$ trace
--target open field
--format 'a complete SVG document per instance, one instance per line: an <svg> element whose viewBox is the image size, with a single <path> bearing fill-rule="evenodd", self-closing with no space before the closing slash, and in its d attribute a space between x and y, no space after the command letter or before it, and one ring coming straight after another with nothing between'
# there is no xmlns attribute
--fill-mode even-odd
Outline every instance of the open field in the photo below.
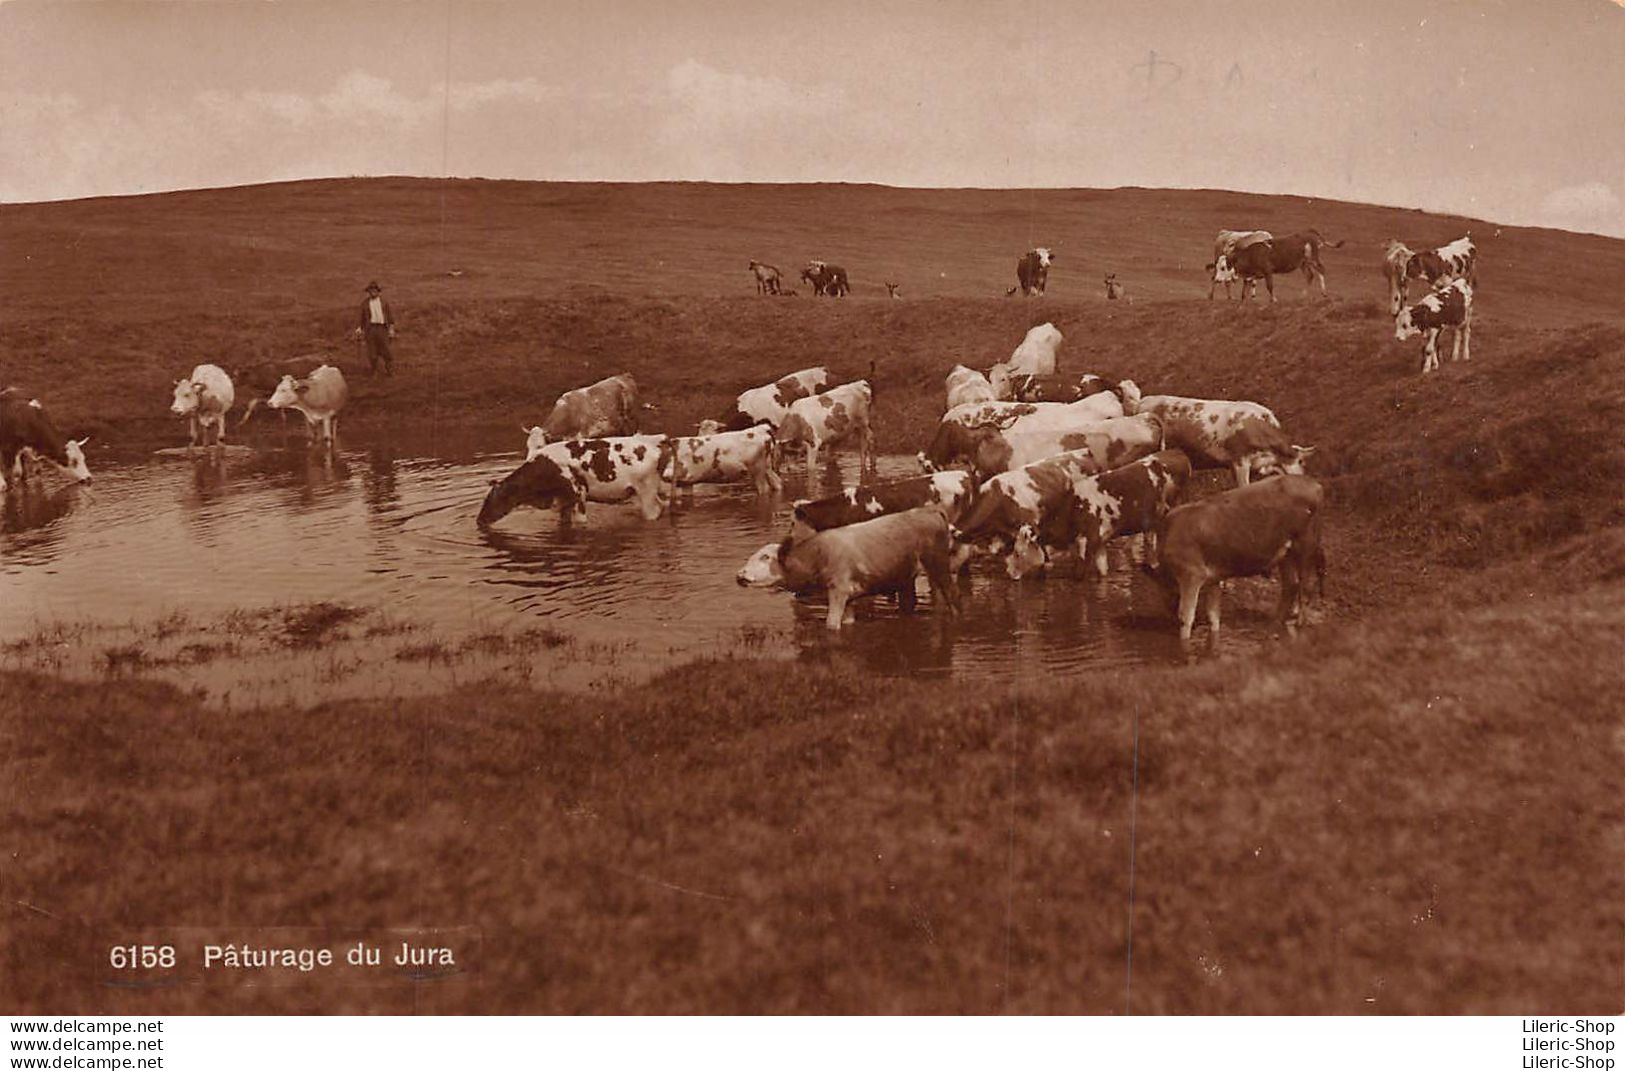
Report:
<svg viewBox="0 0 1625 1071"><path fill-rule="evenodd" d="M71 434L92 433L91 468L185 441L166 409L172 379L204 359L228 366L320 350L359 370L349 332L365 281L377 276L402 323L394 380L357 379L345 434L452 457L511 449L561 389L631 370L660 409L652 430L685 430L748 386L815 362L854 378L876 363L879 449L913 452L933 428L951 364L990 365L1044 318L1063 330L1062 368L1131 377L1151 392L1254 399L1272 406L1328 487L1331 572L1321 626L1262 655L1003 689L876 678L838 652L789 664L738 660L681 667L648 684L584 698L494 683L394 703L360 699L233 714L139 675L86 683L35 672L0 672L0 1003L15 1011L968 1012L1618 1012L1625 1002L1625 704L1617 689L1625 623L1625 303L1625 243L1366 206L1208 191L913 191L868 187L603 186L376 179L0 208L0 379L39 393ZM152 989L108 985L106 945L186 927L241 941L259 926L336 930L420 926L477 931L471 975L366 989L310 980L255 990L216 983ZM1378 265L1383 239L1438 245L1470 228L1484 251L1471 363L1419 377L1421 341L1393 342ZM1217 228L1318 229L1346 246L1326 252L1330 301L1283 277L1274 308L1206 301L1201 269ZM842 302L754 297L747 259L793 267L815 255L846 265L857 296ZM1059 246L1047 299L1002 299L1023 248ZM1101 300L1103 271L1128 283L1131 304ZM885 301L881 280L902 281L906 301ZM398 642L430 651L433 632Z"/></svg>

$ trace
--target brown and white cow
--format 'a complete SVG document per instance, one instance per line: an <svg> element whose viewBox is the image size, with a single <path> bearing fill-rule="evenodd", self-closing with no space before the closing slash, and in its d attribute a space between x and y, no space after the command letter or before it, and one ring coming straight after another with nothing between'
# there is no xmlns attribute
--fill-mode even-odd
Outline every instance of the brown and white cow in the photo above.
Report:
<svg viewBox="0 0 1625 1071"><path fill-rule="evenodd" d="M1123 407L1115 392L1101 391L1072 403L1045 403L993 402L971 403L955 407L942 418L930 445L916 456L923 470L930 472L963 462L987 476L1007 468L1009 435L1041 433L1060 434L1085 429L1100 421L1123 415Z"/></svg>
<svg viewBox="0 0 1625 1071"><path fill-rule="evenodd" d="M190 375L175 381L171 411L175 415L188 416L190 432L189 447L198 445L200 430L204 445L209 445L209 428L215 429L214 446L224 442L226 427L226 416L235 401L235 391L231 377L221 368L213 364L205 363L194 367Z"/></svg>
<svg viewBox="0 0 1625 1071"><path fill-rule="evenodd" d="M955 570L966 564L972 556L1004 555L1007 573L1017 579L1029 568L1034 552L1039 562L1045 560L1042 551L1031 549L1054 539L1065 528L1075 480L1100 472L1102 467L1089 450L1081 449L1055 455L988 479L980 488L975 499L953 530Z"/></svg>
<svg viewBox="0 0 1625 1071"><path fill-rule="evenodd" d="M846 268L819 260L809 261L800 274L800 278L811 285L815 296L841 297L851 292Z"/></svg>
<svg viewBox="0 0 1625 1071"><path fill-rule="evenodd" d="M89 482L91 477L82 448L90 438L71 439L60 433L42 403L18 390L10 388L0 391L0 491L7 490L7 473L20 484L24 478L23 459L24 453L45 458L79 482Z"/></svg>
<svg viewBox="0 0 1625 1071"><path fill-rule="evenodd" d="M873 393L870 381L862 380L837 386L823 393L794 401L776 434L781 448L804 446L808 475L815 470L818 450L825 446L833 447L857 442L860 456L860 469L874 469L875 463L871 412Z"/></svg>
<svg viewBox="0 0 1625 1071"><path fill-rule="evenodd" d="M1232 266L1236 250L1272 240L1271 232L1259 230L1248 231L1220 230L1215 240L1212 262L1205 266L1210 276L1209 300L1213 299L1216 286L1222 282L1226 290L1227 300L1231 299L1231 284L1238 278Z"/></svg>
<svg viewBox="0 0 1625 1071"><path fill-rule="evenodd" d="M1055 258L1051 250L1046 247L1036 247L1025 254L1018 260L1017 271L1018 284L1008 290L1006 296L1012 296L1019 288L1025 297L1043 296L1046 288L1048 271Z"/></svg>
<svg viewBox="0 0 1625 1071"><path fill-rule="evenodd" d="M248 400L239 423L239 429L245 424L257 409L266 403L285 375L291 375L297 379L306 377L317 368L327 363L325 358L314 354L278 360L272 360L234 367L230 372L230 377L237 392Z"/></svg>
<svg viewBox="0 0 1625 1071"><path fill-rule="evenodd" d="M1074 482L1072 508L1065 533L1075 544L1079 559L1092 564L1096 574L1103 576L1107 573L1107 544L1120 536L1139 533L1149 542L1155 539L1156 529L1182 493L1192 471L1188 457L1179 449L1168 449L1100 474L1082 477Z"/></svg>
<svg viewBox="0 0 1625 1071"><path fill-rule="evenodd" d="M1447 327L1454 328L1452 360L1470 360L1470 336L1472 316L1473 287L1466 279L1457 278L1436 288L1416 303L1400 310L1395 319L1395 339L1402 341L1421 333L1427 334L1421 371L1425 374L1439 367L1437 340L1442 330Z"/></svg>
<svg viewBox="0 0 1625 1071"><path fill-rule="evenodd" d="M956 470L884 482L860 484L846 488L839 494L815 500L798 500L793 505L789 538L794 542L810 537L813 533L923 506L934 505L940 508L950 523L957 521L976 495L977 481L972 473Z"/></svg>
<svg viewBox="0 0 1625 1071"><path fill-rule="evenodd" d="M1164 444L1164 435L1160 420L1155 415L1143 414L1108 419L1055 430L1024 430L1018 425L1013 429L992 431L985 429L974 431L969 459L972 471L983 479L1062 453L1081 450L1089 450L1101 470L1117 467L1161 450Z"/></svg>
<svg viewBox="0 0 1625 1071"><path fill-rule="evenodd" d="M756 282L758 295L776 295L780 293L782 288L782 273L778 267L754 260L749 260L748 268L753 274Z"/></svg>
<svg viewBox="0 0 1625 1071"><path fill-rule="evenodd" d="M1390 298L1390 315L1397 316L1407 303L1409 282L1413 279L1424 279L1432 287L1460 278L1476 288L1476 248L1469 234L1436 249L1414 252L1397 240L1390 240L1385 251L1384 274L1388 283Z"/></svg>
<svg viewBox="0 0 1625 1071"><path fill-rule="evenodd" d="M1232 256L1215 263L1213 269L1216 275L1227 265L1242 282L1241 302L1247 301L1251 292L1256 292L1256 280L1263 279L1272 303L1276 300L1273 285L1273 275L1302 270L1307 286L1313 286L1317 280L1324 296L1327 292L1324 266L1320 258L1321 248L1340 248L1344 241L1328 242L1317 230L1308 229L1237 249Z"/></svg>
<svg viewBox="0 0 1625 1071"><path fill-rule="evenodd" d="M793 402L819 393L827 389L831 374L826 367L819 366L793 372L770 384L749 389L740 393L732 407L713 420L702 421L697 430L699 434L713 434L720 431L737 431L765 422L775 429L779 427Z"/></svg>
<svg viewBox="0 0 1625 1071"><path fill-rule="evenodd" d="M581 388L572 389L559 396L548 416L541 425L526 428L528 457L543 444L564 439L583 439L633 435L638 432L641 410L648 407L641 405L637 384L632 374L622 373Z"/></svg>
<svg viewBox="0 0 1625 1071"><path fill-rule="evenodd" d="M302 379L286 374L266 403L272 409L295 409L305 417L309 435L331 449L335 446L338 414L347 402L348 390L343 374L338 368L323 364Z"/></svg>
<svg viewBox="0 0 1625 1071"><path fill-rule="evenodd" d="M759 426L742 430L706 435L674 438L674 481L677 486L691 486L702 483L726 483L750 481L758 494L774 493L782 489L782 480L776 471L777 447L772 428Z"/></svg>
<svg viewBox="0 0 1625 1071"><path fill-rule="evenodd" d="M835 631L853 619L850 600L872 594L895 594L903 611L912 611L917 604L916 577L923 572L927 577L934 604L953 615L959 609L958 593L951 576L949 525L940 507L925 506L815 533L802 541L786 540L764 546L749 558L735 577L741 586L786 589L797 593L823 591L828 597L826 626Z"/></svg>
<svg viewBox="0 0 1625 1071"><path fill-rule="evenodd" d="M565 440L545 445L507 477L494 482L483 503L476 522L482 527L491 525L518 507L557 508L563 520L573 515L584 521L587 502L614 503L636 497L645 519L656 520L669 504L674 452L672 441L664 435L638 435L632 436Z"/></svg>
<svg viewBox="0 0 1625 1071"><path fill-rule="evenodd" d="M1302 617L1307 579L1313 571L1323 590L1325 567L1320 514L1325 495L1320 484L1307 476L1281 475L1178 507L1169 512L1162 526L1158 565L1145 568L1177 602L1181 642L1189 642L1199 606L1206 608L1210 644L1217 642L1220 628L1221 583L1230 577L1267 575L1279 565L1282 588L1278 614L1282 625L1291 631L1293 616Z"/></svg>
<svg viewBox="0 0 1625 1071"><path fill-rule="evenodd" d="M1102 391L1116 392L1115 388L1097 375L1092 374L1076 377L1066 374L1049 375L1019 375L1010 378L1008 389L1014 402L1058 402L1069 403Z"/></svg>
<svg viewBox="0 0 1625 1071"><path fill-rule="evenodd" d="M1013 400L1013 382L1020 376L1046 376L1056 374L1059 348L1065 337L1052 323L1047 322L1030 328L1021 343L1017 346L1008 360L996 364L989 370L988 377L999 400Z"/></svg>
<svg viewBox="0 0 1625 1071"><path fill-rule="evenodd" d="M1279 421L1267 407L1254 402L1194 398L1164 395L1142 396L1132 381L1124 381L1124 411L1137 414L1152 413L1162 421L1167 446L1184 450L1195 468L1230 467L1238 486L1245 486L1254 474L1265 476L1283 473L1302 474L1303 463L1315 448L1292 444L1280 429Z"/></svg>
<svg viewBox="0 0 1625 1071"><path fill-rule="evenodd" d="M945 381L946 395L946 409L951 410L958 406L972 403L997 400L989 379L982 373L959 363L948 374Z"/></svg>

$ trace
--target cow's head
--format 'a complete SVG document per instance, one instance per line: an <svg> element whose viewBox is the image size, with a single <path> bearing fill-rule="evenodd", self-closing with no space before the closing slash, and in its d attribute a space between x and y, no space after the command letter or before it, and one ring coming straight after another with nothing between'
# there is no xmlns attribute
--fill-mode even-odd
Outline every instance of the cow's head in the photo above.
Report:
<svg viewBox="0 0 1625 1071"><path fill-rule="evenodd" d="M1040 268L1048 268L1051 264L1054 258L1051 250L1046 247L1039 247L1033 250Z"/></svg>
<svg viewBox="0 0 1625 1071"><path fill-rule="evenodd" d="M296 405L302 396L309 388L309 380L297 380L291 375L285 374L266 403L270 408L281 409Z"/></svg>
<svg viewBox="0 0 1625 1071"><path fill-rule="evenodd" d="M75 479L82 483L91 481L92 477L86 461L83 446L90 441L88 436L79 440L68 439L64 445L64 451L67 462L65 468Z"/></svg>
<svg viewBox="0 0 1625 1071"><path fill-rule="evenodd" d="M1206 266L1211 273L1214 281L1220 283L1228 283L1237 281L1239 277L1230 256L1222 255L1212 264Z"/></svg>
<svg viewBox="0 0 1625 1071"><path fill-rule="evenodd" d="M1420 333L1420 329L1415 325L1411 307L1402 307L1395 317L1395 339L1401 341L1406 340Z"/></svg>
<svg viewBox="0 0 1625 1071"><path fill-rule="evenodd" d="M1038 541L1037 532L1031 524L1023 524L1017 531L1013 546L1005 561L1006 570L1011 579L1018 580L1029 573L1042 569L1048 563L1048 554Z"/></svg>
<svg viewBox="0 0 1625 1071"><path fill-rule="evenodd" d="M577 468L561 466L550 457L544 456L523 464L504 479L493 482L477 517L479 527L488 527L522 505L540 508L572 502L578 515L585 513L586 481Z"/></svg>
<svg viewBox="0 0 1625 1071"><path fill-rule="evenodd" d="M721 422L715 419L706 419L699 422L696 429L696 434L702 436L707 436L717 434L723 432L723 426Z"/></svg>
<svg viewBox="0 0 1625 1071"><path fill-rule="evenodd" d="M171 412L176 415L186 415L198 409L203 391L203 384L184 378L175 381Z"/></svg>
<svg viewBox="0 0 1625 1071"><path fill-rule="evenodd" d="M788 539L779 543L769 543L751 555L736 574L736 581L740 586L762 588L782 587L786 581L783 559L792 545Z"/></svg>
<svg viewBox="0 0 1625 1071"><path fill-rule="evenodd" d="M1261 451L1252 458L1251 475L1261 478L1287 474L1294 475L1304 475L1304 462L1315 452L1315 447L1294 444L1282 450Z"/></svg>
<svg viewBox="0 0 1625 1071"><path fill-rule="evenodd" d="M541 426L525 427L521 424L521 430L526 436L526 462L534 460L538 455L547 442L546 434Z"/></svg>

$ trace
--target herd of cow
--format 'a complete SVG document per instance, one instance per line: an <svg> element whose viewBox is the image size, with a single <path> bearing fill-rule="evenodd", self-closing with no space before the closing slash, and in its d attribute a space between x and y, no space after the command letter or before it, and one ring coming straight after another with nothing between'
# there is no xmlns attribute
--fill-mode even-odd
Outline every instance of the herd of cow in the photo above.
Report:
<svg viewBox="0 0 1625 1071"><path fill-rule="evenodd" d="M947 374L945 410L932 441L918 454L923 475L882 482L867 479L831 497L794 502L788 532L752 555L736 575L739 584L825 594L830 629L849 623L853 598L889 594L905 609L914 607L916 577L925 574L936 606L950 614L960 610L959 584L974 558L999 558L1013 579L1042 570L1068 549L1097 574L1106 574L1108 544L1121 537L1141 534L1143 566L1177 600L1181 640L1189 640L1199 607L1205 610L1212 638L1219 629L1218 581L1280 571L1280 622L1289 629L1302 617L1308 575L1324 578L1319 484L1302 473L1311 448L1290 443L1271 410L1254 402L1144 395L1131 380L1110 384L1092 373L1068 379L1055 374L1061 333L1047 322L1032 329L1010 357L984 373L958 365ZM621 374L562 395L543 424L527 429L527 458L514 472L492 484L477 517L482 528L524 505L584 519L587 503L636 499L647 519L660 517L678 487L749 480L761 495L779 491L781 454L800 447L811 478L821 449L856 448L863 477L873 475L873 367L869 378L831 386L827 368L807 368L741 393L727 411L701 423L694 436L638 434L642 404L634 377ZM1194 467L1233 470L1236 489L1180 505Z"/></svg>

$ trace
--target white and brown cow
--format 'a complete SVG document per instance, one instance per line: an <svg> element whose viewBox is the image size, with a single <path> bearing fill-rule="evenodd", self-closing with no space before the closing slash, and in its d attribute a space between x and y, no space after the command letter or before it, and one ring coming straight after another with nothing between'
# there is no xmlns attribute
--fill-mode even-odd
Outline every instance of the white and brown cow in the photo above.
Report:
<svg viewBox="0 0 1625 1071"><path fill-rule="evenodd" d="M751 259L747 268L753 273L756 282L758 295L777 295L781 293L782 287L782 273L778 267Z"/></svg>
<svg viewBox="0 0 1625 1071"><path fill-rule="evenodd" d="M927 577L934 604L950 614L958 611L958 594L951 578L949 524L939 507L925 506L815 533L801 542L788 539L762 547L746 561L735 577L741 586L784 589L799 593L825 592L828 600L826 626L834 631L853 620L850 600L867 595L895 594L903 611L912 611L917 603L916 578L923 572Z"/></svg>
<svg viewBox="0 0 1625 1071"><path fill-rule="evenodd" d="M1058 351L1064 339L1063 335L1052 323L1046 322L1030 329L1007 361L996 364L989 370L988 378L999 400L1014 400L1014 382L1022 376L1048 376L1057 373Z"/></svg>
<svg viewBox="0 0 1625 1071"><path fill-rule="evenodd" d="M958 470L883 482L860 484L846 488L839 494L815 500L798 500L793 504L790 540L799 541L819 532L922 506L936 505L951 524L957 521L976 495L977 480L971 473Z"/></svg>
<svg viewBox="0 0 1625 1071"><path fill-rule="evenodd" d="M946 409L950 410L964 404L997 400L993 388L987 377L982 373L959 363L950 371L945 380L946 394Z"/></svg>
<svg viewBox="0 0 1625 1071"><path fill-rule="evenodd" d="M286 374L266 403L272 409L295 409L305 417L309 435L331 449L335 446L338 415L348 400L348 388L340 368L323 364L302 379Z"/></svg>
<svg viewBox="0 0 1625 1071"><path fill-rule="evenodd" d="M1243 282L1241 301L1246 302L1251 294L1256 293L1257 280L1263 279L1272 304L1276 301L1272 276L1301 270L1309 287L1318 282L1323 297L1327 294L1325 267L1319 256L1321 248L1340 248L1345 240L1329 242L1314 228L1246 246L1238 245L1233 255L1212 266L1216 275L1227 266Z"/></svg>
<svg viewBox="0 0 1625 1071"><path fill-rule="evenodd" d="M641 410L648 407L641 404L637 385L633 375L622 373L581 388L572 389L559 396L548 416L541 425L525 428L528 456L543 444L564 439L583 439L633 435L638 432Z"/></svg>
<svg viewBox="0 0 1625 1071"><path fill-rule="evenodd" d="M231 377L217 365L206 363L194 367L189 376L175 381L171 410L172 414L190 417L189 447L198 445L200 434L204 445L209 445L209 428L215 429L214 446L224 442L226 427L226 415L234 404L235 392Z"/></svg>
<svg viewBox="0 0 1625 1071"><path fill-rule="evenodd" d="M585 520L587 502L614 503L636 497L645 519L657 519L669 504L674 452L672 441L662 434L587 439L571 439L545 445L507 477L494 482L483 503L476 522L482 527L491 525L518 507L557 508L562 520L573 516Z"/></svg>
<svg viewBox="0 0 1625 1071"><path fill-rule="evenodd" d="M1390 315L1397 316L1407 303L1409 282L1413 279L1423 279L1432 287L1460 278L1476 288L1476 248L1469 234L1436 249L1414 252L1397 240L1390 240L1385 251L1384 274L1388 283L1390 298Z"/></svg>
<svg viewBox="0 0 1625 1071"><path fill-rule="evenodd" d="M674 483L685 488L702 483L751 482L758 494L773 494L782 488L782 480L776 471L777 447L773 430L765 425L737 431L674 438Z"/></svg>
<svg viewBox="0 0 1625 1071"><path fill-rule="evenodd" d="M1018 280L1018 284L1008 290L1006 296L1012 296L1018 288L1025 296L1043 296L1046 288L1048 271L1055 258L1051 250L1046 247L1037 247L1024 254L1018 261L1016 272Z"/></svg>
<svg viewBox="0 0 1625 1071"><path fill-rule="evenodd" d="M1189 642L1198 608L1205 606L1210 644L1217 642L1220 626L1221 582L1230 577L1267 575L1279 565L1282 588L1278 615L1283 626L1291 630L1293 616L1302 617L1307 579L1313 571L1323 590L1325 566L1320 514L1325 495L1319 482L1305 476L1281 475L1174 508L1163 522L1157 566L1145 568L1177 602L1181 642Z"/></svg>
<svg viewBox="0 0 1625 1071"><path fill-rule="evenodd" d="M828 388L830 374L827 368L820 366L793 372L770 384L749 389L740 393L732 407L713 420L701 421L697 430L699 434L713 434L717 432L742 430L764 422L777 429L795 401L820 393Z"/></svg>
<svg viewBox="0 0 1625 1071"><path fill-rule="evenodd" d="M1019 579L1031 562L1027 547L1051 541L1066 525L1075 480L1100 472L1102 467L1089 450L1085 449L1061 453L993 477L981 486L974 501L953 530L955 570L961 568L974 556L1004 556L1008 575ZM1043 551L1037 551L1037 561L1044 561Z"/></svg>
<svg viewBox="0 0 1625 1071"><path fill-rule="evenodd" d="M1006 450L1000 443L1006 441L1006 433L1047 433L1060 434L1085 429L1100 421L1124 415L1122 403L1114 392L1101 391L1072 403L1025 403L994 401L957 406L942 417L930 446L916 456L923 470L931 472L956 464L967 464L986 475L1005 470L1000 465Z"/></svg>
<svg viewBox="0 0 1625 1071"><path fill-rule="evenodd" d="M1228 301L1231 297L1231 286L1238 278L1233 266L1234 257L1237 249L1273 240L1270 232L1260 230L1246 231L1221 230L1214 241L1213 261L1205 267L1210 275L1209 301L1213 299L1216 286L1223 283Z"/></svg>
<svg viewBox="0 0 1625 1071"><path fill-rule="evenodd" d="M1149 543L1154 542L1156 529L1182 493L1192 471L1188 457L1179 449L1168 449L1100 474L1081 477L1073 483L1074 500L1065 535L1074 541L1079 559L1090 564L1101 577L1107 573L1107 544L1120 536L1138 533Z"/></svg>
<svg viewBox="0 0 1625 1071"><path fill-rule="evenodd" d="M815 471L818 449L827 446L832 448L856 442L860 456L860 469L874 469L875 462L871 413L873 393L870 381L862 380L837 386L823 393L794 401L776 434L781 449L804 446L808 475Z"/></svg>
<svg viewBox="0 0 1625 1071"><path fill-rule="evenodd" d="M1470 360L1470 336L1472 316L1473 287L1466 279L1457 278L1436 288L1416 303L1400 310L1395 319L1395 339L1402 341L1424 332L1426 340L1421 371L1425 374L1439 367L1437 340L1442 330L1447 327L1454 328L1452 360Z"/></svg>
<svg viewBox="0 0 1625 1071"><path fill-rule="evenodd" d="M1254 402L1195 398L1164 395L1142 396L1132 381L1125 381L1124 411L1155 414L1162 422L1167 446L1184 450L1195 468L1230 467L1238 486L1245 486L1253 475L1266 476L1283 473L1302 474L1303 463L1315 448L1292 444L1280 429L1279 421L1267 407Z"/></svg>
<svg viewBox="0 0 1625 1071"><path fill-rule="evenodd" d="M24 480L23 459L26 454L45 458L82 484L92 478L82 449L90 438L72 439L60 433L42 403L18 390L9 388L0 391L0 491L7 490L7 473L20 484Z"/></svg>

